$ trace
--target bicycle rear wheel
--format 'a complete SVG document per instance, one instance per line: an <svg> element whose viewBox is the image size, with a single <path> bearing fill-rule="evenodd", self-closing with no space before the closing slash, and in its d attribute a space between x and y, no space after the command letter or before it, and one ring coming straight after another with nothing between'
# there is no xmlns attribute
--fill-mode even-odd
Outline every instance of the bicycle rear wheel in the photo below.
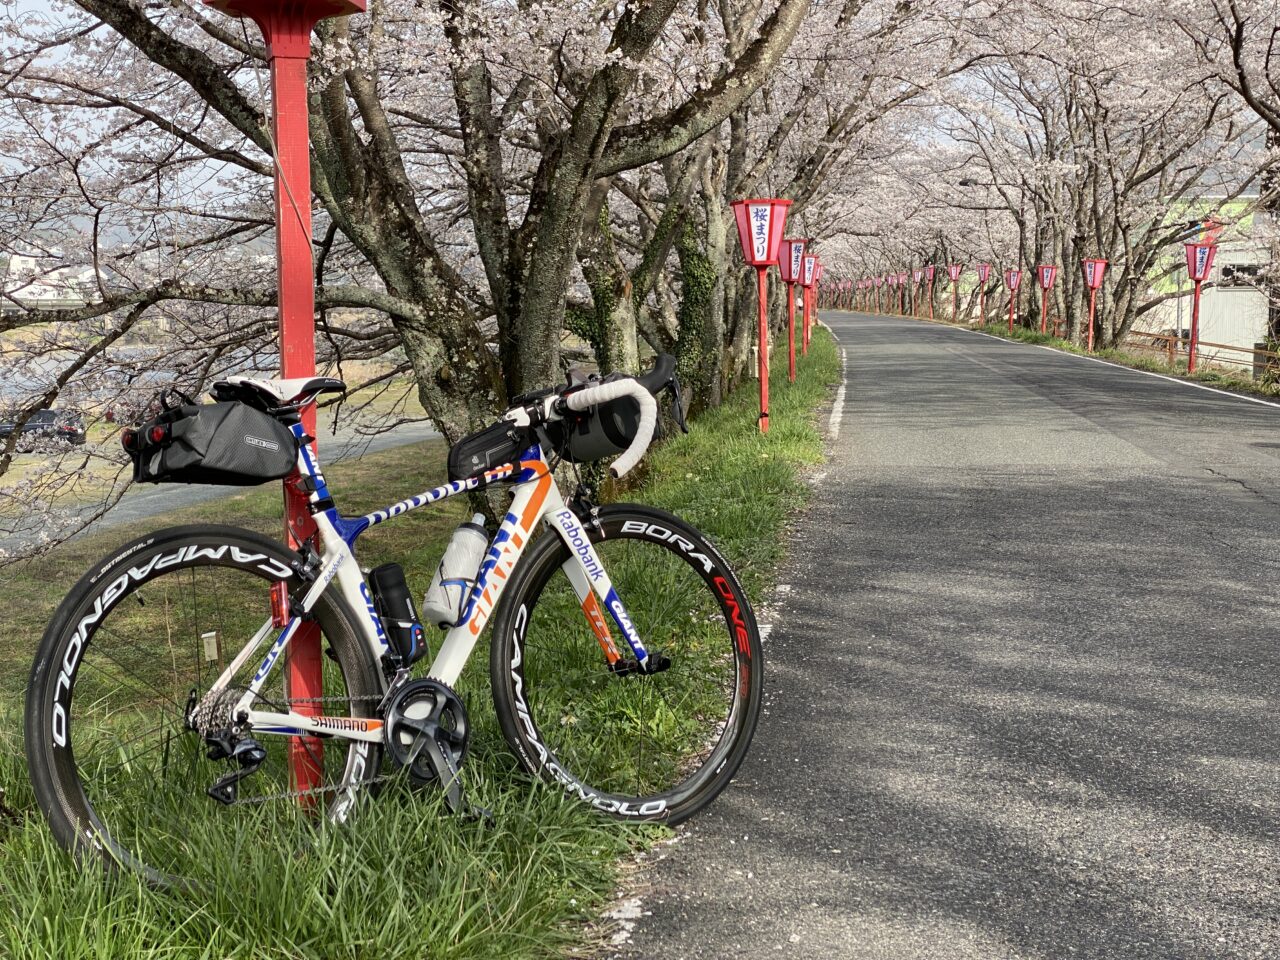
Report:
<svg viewBox="0 0 1280 960"><path fill-rule="evenodd" d="M491 679L495 704L504 736L526 770L558 783L596 810L622 819L680 822L704 807L726 787L745 756L760 714L762 663L759 636L749 602L724 558L695 529L665 511L633 505L610 505L598 510L599 526L589 530L593 545L650 657L669 657L670 666L653 674L612 670L588 616L562 567L575 562L561 537L552 531L539 539L516 569L496 621L491 654ZM615 645L625 658L630 651L614 626Z"/></svg>
<svg viewBox="0 0 1280 960"><path fill-rule="evenodd" d="M71 591L47 628L32 670L26 706L26 750L36 796L58 841L76 854L95 853L108 864L140 871L157 884L179 883L204 862L262 848L285 818L346 817L360 789L377 775L381 751L376 743L250 734L266 749L266 761L239 785L235 802L225 806L206 793L220 776L239 767L229 759L211 760L205 738L187 724L191 701L202 696L254 635L265 630L266 641L232 676L229 698L218 706L227 713L254 676L278 631L269 628L271 585L284 580L297 586L290 564L295 555L270 539L236 528L189 525L144 536L89 572ZM322 712L328 716L373 718L382 692L378 667L344 604L326 594L313 612L328 657L323 658ZM284 712L294 705L284 691L285 665L276 663L257 701L258 709ZM314 786L300 795L291 782L290 745L303 744L313 768Z"/></svg>

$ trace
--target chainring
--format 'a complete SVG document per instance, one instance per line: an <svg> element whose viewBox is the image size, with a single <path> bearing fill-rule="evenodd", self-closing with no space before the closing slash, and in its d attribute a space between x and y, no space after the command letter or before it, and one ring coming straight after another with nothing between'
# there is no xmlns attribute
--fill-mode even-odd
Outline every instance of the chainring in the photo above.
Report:
<svg viewBox="0 0 1280 960"><path fill-rule="evenodd" d="M421 785L439 783L439 778L422 747L422 738L433 737L450 759L455 770L460 769L465 759L469 744L469 731L466 710L461 698L447 685L435 679L425 678L409 682L395 693L385 710L384 739L389 754L397 765L406 769L411 779Z"/></svg>

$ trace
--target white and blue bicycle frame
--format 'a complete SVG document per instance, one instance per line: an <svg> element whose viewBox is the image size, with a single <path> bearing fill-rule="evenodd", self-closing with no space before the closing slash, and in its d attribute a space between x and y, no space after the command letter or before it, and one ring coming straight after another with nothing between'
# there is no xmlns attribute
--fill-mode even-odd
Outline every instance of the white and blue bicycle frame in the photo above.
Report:
<svg viewBox="0 0 1280 960"><path fill-rule="evenodd" d="M450 482L355 519L340 516L331 498L319 464L305 440L304 428L299 424L291 428L300 441L297 469L306 487L319 537L320 561L313 580L300 602L294 604L282 629L277 625L282 617L267 620L205 695L212 697L230 684L234 675L270 640L268 650L233 714L256 732L295 736L335 737L375 742L383 737L381 721L256 710L259 692L300 629L304 619L327 589L337 589L357 618L366 643L379 663L388 652L388 640L353 549L358 537L368 529L409 511L500 482L513 484L514 496L482 563L458 624L449 629L427 675L453 687L501 598L515 567L543 520L563 538L571 557L562 565L605 658L612 664L621 657L600 607L605 609L642 670L648 665L648 655L580 520L564 501L538 444L525 449L517 463L503 465L467 480Z"/></svg>

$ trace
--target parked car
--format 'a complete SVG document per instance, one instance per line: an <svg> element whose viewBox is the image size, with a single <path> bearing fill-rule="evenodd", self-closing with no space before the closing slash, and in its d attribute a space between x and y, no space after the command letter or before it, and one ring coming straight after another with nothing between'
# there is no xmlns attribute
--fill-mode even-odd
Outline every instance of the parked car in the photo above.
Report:
<svg viewBox="0 0 1280 960"><path fill-rule="evenodd" d="M36 440L45 439L55 439L74 445L80 445L85 443L86 436L83 415L78 411L45 409L34 412L22 427L22 436L18 444L18 449L30 449ZM14 431L16 418L10 413L0 417L0 443L8 439Z"/></svg>

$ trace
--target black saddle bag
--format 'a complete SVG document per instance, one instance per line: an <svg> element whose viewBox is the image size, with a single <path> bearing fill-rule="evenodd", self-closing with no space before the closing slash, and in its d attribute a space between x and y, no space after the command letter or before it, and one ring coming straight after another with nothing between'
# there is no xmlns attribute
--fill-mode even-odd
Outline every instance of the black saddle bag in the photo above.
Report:
<svg viewBox="0 0 1280 960"><path fill-rule="evenodd" d="M165 409L158 417L124 433L122 443L133 461L135 482L210 484L248 486L286 477L296 464L299 443L288 427L277 419L240 402L219 402L210 404L189 403Z"/></svg>

